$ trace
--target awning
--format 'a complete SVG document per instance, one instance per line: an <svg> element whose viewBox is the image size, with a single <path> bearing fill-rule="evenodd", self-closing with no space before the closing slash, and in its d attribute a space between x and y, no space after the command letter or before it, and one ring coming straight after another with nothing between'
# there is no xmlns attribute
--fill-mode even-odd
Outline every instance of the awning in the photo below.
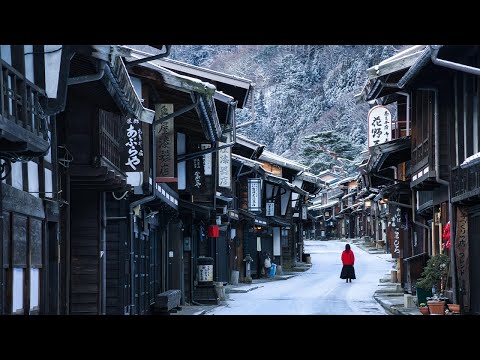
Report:
<svg viewBox="0 0 480 360"><path fill-rule="evenodd" d="M259 158L259 160L263 160L284 167L298 171L306 171L310 168L299 163L295 162L291 160L278 155L272 152L265 150L264 150Z"/></svg>
<svg viewBox="0 0 480 360"><path fill-rule="evenodd" d="M229 203L229 202L233 201L234 198L230 196L226 196L222 193L220 192L216 192L216 199Z"/></svg>
<svg viewBox="0 0 480 360"><path fill-rule="evenodd" d="M209 216L216 211L213 207L201 205L194 203L181 199L178 200L180 207L188 209L202 213L205 215Z"/></svg>
<svg viewBox="0 0 480 360"><path fill-rule="evenodd" d="M250 159L244 157L233 153L232 152L231 157L232 161L242 165L247 166L251 168L256 170L260 170L263 174L265 171L262 167L263 164L257 161Z"/></svg>
<svg viewBox="0 0 480 360"><path fill-rule="evenodd" d="M314 205L307 208L309 210L319 210L331 207L339 203L339 201L338 199L334 201L326 204Z"/></svg>
<svg viewBox="0 0 480 360"><path fill-rule="evenodd" d="M153 60L139 64L140 67L145 67L153 70L161 76L164 86L183 92L190 94L192 97L192 102L199 102L195 108L202 123L205 133L207 139L213 141L217 141L221 139L222 135L222 131L215 107L214 100L215 95L220 100L230 101L225 94L218 94L215 86L207 82L202 81L198 79L178 74L170 70L158 65L158 61ZM146 57L146 54L133 50L127 58L130 62L136 60Z"/></svg>
<svg viewBox="0 0 480 360"><path fill-rule="evenodd" d="M310 193L296 186L291 183L286 179L266 172L264 176L265 181L281 186L286 189L294 192L304 196L308 196L311 194Z"/></svg>
<svg viewBox="0 0 480 360"><path fill-rule="evenodd" d="M267 226L268 222L266 218L258 216L255 216L254 223L256 225L263 226Z"/></svg>
<svg viewBox="0 0 480 360"><path fill-rule="evenodd" d="M179 195L167 185L163 183L156 183L157 197L164 201L166 203L170 206L175 209L178 209L179 201Z"/></svg>
<svg viewBox="0 0 480 360"><path fill-rule="evenodd" d="M254 220L256 216L256 214L255 214L243 209L238 209L239 216L240 215L242 215L244 219L249 219Z"/></svg>
<svg viewBox="0 0 480 360"><path fill-rule="evenodd" d="M371 155L366 168L367 173L375 173L390 167L398 165L402 162L409 161L411 158L411 140L410 136L400 138L381 144L370 147Z"/></svg>
<svg viewBox="0 0 480 360"><path fill-rule="evenodd" d="M121 57L119 56L112 56L112 59L105 68L105 75L103 78L108 91L110 92L112 96L119 98L119 102L125 111L129 113L139 120L151 124L153 123L155 115L155 111L143 107L143 105L136 92L131 81L130 77ZM99 46L93 46L98 51Z"/></svg>
<svg viewBox="0 0 480 360"><path fill-rule="evenodd" d="M283 226L291 226L291 223L286 219L282 219L275 216L273 217L269 217L270 224L275 224Z"/></svg>
<svg viewBox="0 0 480 360"><path fill-rule="evenodd" d="M365 85L360 93L355 95L355 99L356 103L366 102L374 99L381 98L387 95L392 94L400 90L397 84L408 71L412 67L420 60L426 57L426 52L429 50L427 46L423 45L416 45L405 50L367 69L368 79Z"/></svg>
<svg viewBox="0 0 480 360"><path fill-rule="evenodd" d="M309 172L303 171L301 172L295 176L295 178L321 186L326 184L326 182L322 180L317 176Z"/></svg>

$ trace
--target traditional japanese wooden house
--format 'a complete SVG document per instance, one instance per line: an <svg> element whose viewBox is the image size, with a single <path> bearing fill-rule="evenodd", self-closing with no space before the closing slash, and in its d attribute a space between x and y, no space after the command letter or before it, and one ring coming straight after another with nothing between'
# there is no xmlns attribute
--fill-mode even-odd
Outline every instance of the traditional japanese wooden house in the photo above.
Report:
<svg viewBox="0 0 480 360"><path fill-rule="evenodd" d="M0 314L57 314L59 310L59 210L65 203L65 197L55 180L57 173L56 140L55 129L57 109L52 109L51 105L55 98L64 96L63 89L58 89L58 79L62 74L61 64L66 52L65 47L61 45L0 45L0 240Z"/></svg>
<svg viewBox="0 0 480 360"><path fill-rule="evenodd" d="M150 101L163 104L171 104L163 115L163 119L155 120L162 124L170 122L172 126L171 158L167 158L160 148L156 183L166 183L179 194L178 228L182 230L181 239L172 241L168 248L168 260L177 263L176 269L170 273L178 279L168 286L182 289L183 299L188 303L202 301L202 296L196 294L198 279L197 268L198 258L204 257L213 259L212 281L227 282L230 278L230 272L234 267L231 259L232 235L229 215L235 210L233 200L234 185L232 181L230 152L235 140L235 111L238 106L243 106L252 86L250 81L202 68L175 61L175 73L164 66L172 62L159 59L152 59L141 64L138 60L148 55L136 49L131 50L132 64L129 68L131 75L140 79L150 90ZM174 165L167 171L164 165L167 159ZM235 94L236 98L225 94L228 92Z"/></svg>
<svg viewBox="0 0 480 360"><path fill-rule="evenodd" d="M125 196L129 189L125 165L142 166L141 153L136 148L141 138L139 131L142 122L153 123L155 112L144 108L134 89L122 58L123 53L121 47L108 45L96 46L66 46L63 53L71 60L66 65L68 70L59 78L59 85L66 89L64 98L57 98L56 105L64 110L57 116L56 129L58 150L57 155L61 168L56 179L66 202L61 211L61 272L62 288L60 301L62 314L84 314L129 313L133 312L132 296L134 287L135 259L131 249L133 245L126 229L118 225L122 219L126 224L127 211L115 202L115 193ZM125 145L131 156L123 157ZM128 268L128 276L123 272Z"/></svg>
<svg viewBox="0 0 480 360"><path fill-rule="evenodd" d="M308 167L294 161L278 155L266 150L264 150L257 160L264 164L264 168L276 176L284 178L286 182L284 197L285 201L291 204L281 208L281 215L290 219L291 225L288 234L288 241L285 245L281 247L281 264L287 267L295 265L297 261L302 261L304 232L303 227L303 223L308 221L307 215L302 218L302 210L304 205L306 206L309 199L309 193L302 189L305 181L303 177L297 175L302 172L309 171Z"/></svg>

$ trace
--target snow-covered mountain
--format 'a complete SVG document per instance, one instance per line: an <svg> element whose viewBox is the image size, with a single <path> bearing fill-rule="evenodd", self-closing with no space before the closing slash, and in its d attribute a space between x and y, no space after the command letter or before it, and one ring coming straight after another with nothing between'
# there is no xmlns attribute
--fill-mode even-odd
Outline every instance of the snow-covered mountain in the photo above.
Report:
<svg viewBox="0 0 480 360"><path fill-rule="evenodd" d="M238 129L240 133L267 145L268 150L308 165L312 164L313 158L304 156L305 141L303 137L326 131L333 131L353 147L348 151L358 154L366 149L368 104L355 105L354 96L366 82L366 69L406 47L398 45L173 45L171 51L171 58L250 79L255 83L254 112L251 103L237 114L238 123L249 121L253 115L257 123Z"/></svg>

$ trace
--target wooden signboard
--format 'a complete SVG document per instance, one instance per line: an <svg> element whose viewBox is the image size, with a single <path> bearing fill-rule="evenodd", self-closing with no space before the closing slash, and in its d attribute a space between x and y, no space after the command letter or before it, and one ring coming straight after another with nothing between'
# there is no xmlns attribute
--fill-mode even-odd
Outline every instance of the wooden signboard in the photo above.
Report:
<svg viewBox="0 0 480 360"><path fill-rule="evenodd" d="M463 305L466 312L469 312L470 302L469 266L469 255L468 232L468 213L466 207L457 206L457 217L455 247L456 264L458 280L458 287L463 289Z"/></svg>

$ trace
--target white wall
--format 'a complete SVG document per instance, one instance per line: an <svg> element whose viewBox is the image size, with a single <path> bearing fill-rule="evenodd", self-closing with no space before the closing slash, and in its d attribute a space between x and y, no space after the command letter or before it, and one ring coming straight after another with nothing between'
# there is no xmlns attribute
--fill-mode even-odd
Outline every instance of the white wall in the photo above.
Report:
<svg viewBox="0 0 480 360"><path fill-rule="evenodd" d="M52 195L53 188L52 184L53 182L52 175L52 171L46 168L45 169L45 197L52 198L53 198L53 193Z"/></svg>
<svg viewBox="0 0 480 360"><path fill-rule="evenodd" d="M29 160L28 165L28 190L31 194L32 195L36 197L39 197L39 178L38 165L34 162Z"/></svg>
<svg viewBox="0 0 480 360"><path fill-rule="evenodd" d="M12 186L18 189L23 191L23 180L22 167L22 163L20 162L16 162L11 164L12 170L11 172Z"/></svg>

